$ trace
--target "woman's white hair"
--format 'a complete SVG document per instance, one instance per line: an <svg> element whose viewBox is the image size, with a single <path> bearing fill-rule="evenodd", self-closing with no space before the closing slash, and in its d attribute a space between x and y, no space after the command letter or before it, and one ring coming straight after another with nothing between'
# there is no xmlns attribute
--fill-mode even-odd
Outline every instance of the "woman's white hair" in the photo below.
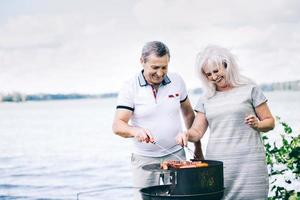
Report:
<svg viewBox="0 0 300 200"><path fill-rule="evenodd" d="M198 53L196 61L196 65L197 73L199 77L203 84L204 89L208 98L214 96L216 91L216 85L209 80L204 72L204 67L211 70L218 69L221 67L225 67L225 74L226 72L225 80L229 85L235 87L248 84L253 84L254 82L248 78L244 76L239 73L239 68L236 62L235 56L227 49L219 46L214 45L210 45L205 48L202 52Z"/></svg>

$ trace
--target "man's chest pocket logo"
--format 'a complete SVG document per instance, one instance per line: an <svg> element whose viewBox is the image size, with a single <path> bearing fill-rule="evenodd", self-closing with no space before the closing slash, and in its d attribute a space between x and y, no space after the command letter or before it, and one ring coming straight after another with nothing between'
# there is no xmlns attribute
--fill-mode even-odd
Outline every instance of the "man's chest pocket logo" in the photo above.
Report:
<svg viewBox="0 0 300 200"><path fill-rule="evenodd" d="M168 95L168 98L174 98L179 97L179 93L174 93L176 94L172 94Z"/></svg>

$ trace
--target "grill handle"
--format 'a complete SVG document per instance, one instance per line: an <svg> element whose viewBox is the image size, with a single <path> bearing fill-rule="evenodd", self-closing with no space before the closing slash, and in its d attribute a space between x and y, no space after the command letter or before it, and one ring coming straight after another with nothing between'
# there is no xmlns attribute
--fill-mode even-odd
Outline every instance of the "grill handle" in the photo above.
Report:
<svg viewBox="0 0 300 200"><path fill-rule="evenodd" d="M164 170L160 172L160 185L176 185L177 183L177 172L172 170Z"/></svg>

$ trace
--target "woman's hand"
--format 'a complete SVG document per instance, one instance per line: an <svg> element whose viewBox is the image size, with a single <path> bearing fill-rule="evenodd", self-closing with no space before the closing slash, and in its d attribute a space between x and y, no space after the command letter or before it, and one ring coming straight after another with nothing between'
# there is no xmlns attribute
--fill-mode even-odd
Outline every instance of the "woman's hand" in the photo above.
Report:
<svg viewBox="0 0 300 200"><path fill-rule="evenodd" d="M188 133L186 132L182 132L184 133L179 133L176 137L176 142L177 144L183 146L181 147L186 147L188 143Z"/></svg>
<svg viewBox="0 0 300 200"><path fill-rule="evenodd" d="M194 159L199 160L204 160L204 156L202 150L201 141L199 140L198 142L194 142L194 148L195 146L194 153Z"/></svg>
<svg viewBox="0 0 300 200"><path fill-rule="evenodd" d="M247 124L251 127L257 130L258 130L259 126L259 120L256 116L251 114L252 115L248 115L245 119L245 124Z"/></svg>

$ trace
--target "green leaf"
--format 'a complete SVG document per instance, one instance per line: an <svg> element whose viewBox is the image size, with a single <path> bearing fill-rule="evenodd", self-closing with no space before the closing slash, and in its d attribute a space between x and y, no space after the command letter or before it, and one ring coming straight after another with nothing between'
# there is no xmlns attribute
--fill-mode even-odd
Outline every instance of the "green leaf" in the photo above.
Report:
<svg viewBox="0 0 300 200"><path fill-rule="evenodd" d="M268 137L264 135L262 138L263 140L267 140L268 138Z"/></svg>
<svg viewBox="0 0 300 200"><path fill-rule="evenodd" d="M290 190L286 188L277 181L276 176L286 175L287 172L292 172L292 175L297 179L285 180L287 184L291 184L292 185L294 181L299 181L300 177L300 134L297 135L297 137L293 137L292 134L293 130L286 122L282 122L280 117L276 116L277 122L279 124L283 127L283 132L278 135L279 141L281 138L282 146L276 146L275 142L271 145L268 137L265 135L261 136L264 143L266 152L266 162L270 170L269 174L270 180L274 180L270 184L271 191L275 194L267 199L272 200L300 200L300 194L295 192L294 190ZM281 168L276 168L279 164Z"/></svg>

